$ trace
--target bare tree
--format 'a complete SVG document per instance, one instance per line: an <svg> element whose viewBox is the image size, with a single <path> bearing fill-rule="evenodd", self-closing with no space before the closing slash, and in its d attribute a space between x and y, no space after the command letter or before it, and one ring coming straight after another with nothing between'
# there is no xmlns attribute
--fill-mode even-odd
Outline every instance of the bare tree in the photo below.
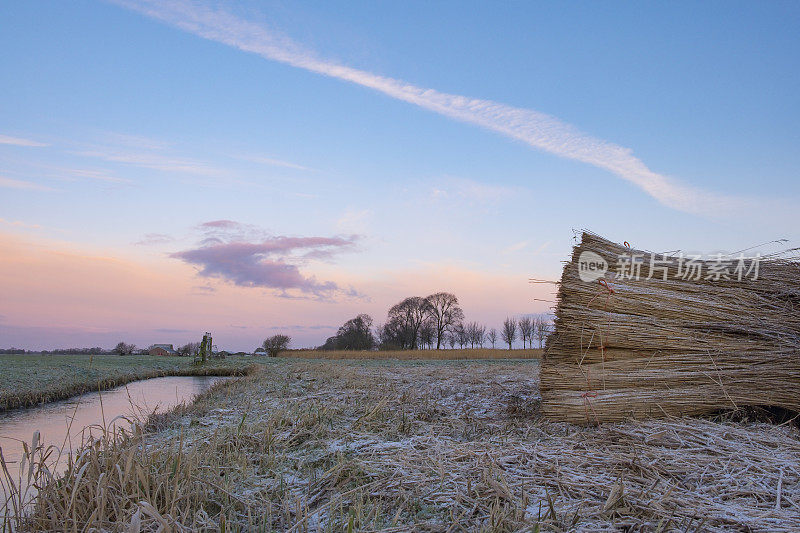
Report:
<svg viewBox="0 0 800 533"><path fill-rule="evenodd" d="M428 305L428 313L431 317L436 333L437 341L436 350L440 349L444 338L445 331L463 320L464 314L455 295L445 292L438 292L425 298Z"/></svg>
<svg viewBox="0 0 800 533"><path fill-rule="evenodd" d="M539 342L539 348L542 348L544 342L547 338L549 334L551 329L551 325L549 319L544 315L540 315L534 319L534 334Z"/></svg>
<svg viewBox="0 0 800 533"><path fill-rule="evenodd" d="M527 316L520 318L518 323L519 331L523 344L523 350L526 346L526 341L528 341L530 347L532 347L532 344L534 332L534 322L532 318Z"/></svg>
<svg viewBox="0 0 800 533"><path fill-rule="evenodd" d="M511 318L506 318L503 325L503 329L501 333L503 341L508 344L510 351L512 348L513 343L516 339L517 331L517 323L515 319Z"/></svg>
<svg viewBox="0 0 800 533"><path fill-rule="evenodd" d="M497 331L495 328L491 328L488 333L487 337L489 341L492 345L493 350L494 349L498 336Z"/></svg>
<svg viewBox="0 0 800 533"><path fill-rule="evenodd" d="M433 342L434 337L437 336L436 332L435 326L433 320L428 319L424 321L419 330L419 339L421 347L425 347L432 348ZM439 341L437 337L437 347L440 341Z"/></svg>
<svg viewBox="0 0 800 533"><path fill-rule="evenodd" d="M419 331L428 314L429 305L426 300L420 297L410 297L393 306L389 311L387 323L386 327L391 325L399 334L398 342L402 348L417 349L418 343Z"/></svg>
<svg viewBox="0 0 800 533"><path fill-rule="evenodd" d="M345 322L338 330L336 335L328 338L321 348L323 350L369 350L373 348L375 344L375 338L372 333L372 329L373 319L367 314L361 314Z"/></svg>
<svg viewBox="0 0 800 533"><path fill-rule="evenodd" d="M453 332L460 347L462 350L469 342L469 336L465 327L461 322L454 327Z"/></svg>
<svg viewBox="0 0 800 533"><path fill-rule="evenodd" d="M133 354L137 347L133 344L127 344L123 342L119 342L113 350L113 352L119 355L129 355Z"/></svg>
<svg viewBox="0 0 800 533"><path fill-rule="evenodd" d="M182 346L176 350L180 355L185 356L196 356L199 352L200 346L200 342L191 342Z"/></svg>
<svg viewBox="0 0 800 533"><path fill-rule="evenodd" d="M291 337L287 335L277 334L266 339L263 343L263 347L270 357L275 357L282 351L287 349L291 341Z"/></svg>
<svg viewBox="0 0 800 533"><path fill-rule="evenodd" d="M479 344L481 348L483 348L486 341L486 326L484 325L479 325L476 331L476 335L477 341Z"/></svg>
<svg viewBox="0 0 800 533"><path fill-rule="evenodd" d="M407 346L404 345L404 331L398 319L393 319L382 325L379 324L376 328L376 337L378 341L378 348L384 350L390 350L403 349Z"/></svg>
<svg viewBox="0 0 800 533"><path fill-rule="evenodd" d="M450 347L450 349L454 349L454 347L457 341L455 333L451 332L447 334L447 340Z"/></svg>
<svg viewBox="0 0 800 533"><path fill-rule="evenodd" d="M482 347L485 341L486 327L476 322L471 322L466 325L465 330L465 336L471 347L474 348L478 345Z"/></svg>
<svg viewBox="0 0 800 533"><path fill-rule="evenodd" d="M475 322L471 322L466 324L465 329L465 336L467 341L470 345L471 348L474 348L477 340L477 332L478 324Z"/></svg>

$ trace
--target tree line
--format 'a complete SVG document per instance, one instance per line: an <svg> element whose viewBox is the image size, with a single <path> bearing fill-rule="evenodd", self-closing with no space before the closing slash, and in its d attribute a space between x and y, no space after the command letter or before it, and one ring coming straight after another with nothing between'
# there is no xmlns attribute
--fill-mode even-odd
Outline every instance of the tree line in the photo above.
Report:
<svg viewBox="0 0 800 533"><path fill-rule="evenodd" d="M135 344L120 342L114 348L108 349L99 347L83 348L59 348L51 350L29 350L22 348L11 347L9 348L0 348L0 354L21 354L64 355L119 355L123 356L132 355L147 355L152 347L144 348L138 348ZM199 354L201 342L191 342L181 346L175 347L175 352L181 356L195 356ZM241 355L245 352L237 352Z"/></svg>
<svg viewBox="0 0 800 533"><path fill-rule="evenodd" d="M137 349L136 344L128 344L124 342L119 342L109 353L120 355L132 355L134 354L147 355L151 347L147 348ZM185 356L195 356L199 353L200 347L200 342L191 342L182 346L176 347L175 351L178 355Z"/></svg>
<svg viewBox="0 0 800 533"><path fill-rule="evenodd" d="M445 292L438 292L425 297L412 296L404 299L389 308L385 323L374 325L372 317L367 314L361 314L345 322L333 337L329 337L318 350L401 350L459 348L483 348L489 345L494 349L499 342L511 349L516 341L520 340L524 348L533 348L536 341L541 349L551 329L550 321L545 315L538 315L506 318L499 330L474 321L466 322L464 313L455 294ZM60 349L40 353L65 354L116 354L120 355L147 354L149 349L137 349L136 345L120 342L112 349L107 351L99 347ZM281 334L268 337L257 351L273 356L288 348L292 337ZM184 356L196 356L200 349L200 342L191 342L174 349L178 354ZM34 353L29 350L11 348L0 349L0 353Z"/></svg>
<svg viewBox="0 0 800 533"><path fill-rule="evenodd" d="M532 348L535 340L542 346L550 330L550 322L545 316L524 316L518 319L509 317L504 322L499 331L476 322L465 322L465 315L456 296L452 293L440 292L424 297L407 297L388 310L386 322L373 326L373 318L366 314L361 314L343 324L334 336L328 338L319 350L370 350L375 348L388 350L456 348L482 348L490 343L493 349L500 340L511 349L517 339L521 340L524 348Z"/></svg>
<svg viewBox="0 0 800 533"><path fill-rule="evenodd" d="M83 348L58 348L51 350L28 350L21 348L9 347L11 348L0 348L0 354L41 354L46 355L50 354L61 355L81 355L85 354L94 355L105 355L113 353L112 350L104 349L99 347Z"/></svg>

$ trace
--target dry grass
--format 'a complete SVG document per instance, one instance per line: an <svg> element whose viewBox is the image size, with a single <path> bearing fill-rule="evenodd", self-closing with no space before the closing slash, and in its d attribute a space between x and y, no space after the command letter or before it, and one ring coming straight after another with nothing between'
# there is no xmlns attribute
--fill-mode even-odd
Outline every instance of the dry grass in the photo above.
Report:
<svg viewBox="0 0 800 533"><path fill-rule="evenodd" d="M663 271L655 271L650 279L649 253L624 247L586 232L574 250L572 262L566 263L559 288L554 332L548 340L542 366L541 386L544 412L555 419L579 423L590 423L672 415L678 416L708 413L721 409L748 406L774 406L800 412L800 262L776 257L762 259L757 280L681 280L677 273L679 258L667 258L668 279L663 281ZM584 251L596 252L611 265L602 284L580 281L577 260ZM644 257L640 280L614 276L618 257L633 254ZM703 262L703 274L708 274L710 262Z"/></svg>
<svg viewBox="0 0 800 533"><path fill-rule="evenodd" d="M221 530L244 531L617 531L796 531L800 529L800 439L796 427L747 422L677 419L583 427L548 421L539 415L536 362L337 362L283 360L264 366L262 372L217 386L193 405L151 420L147 428L113 443L101 441L81 452L60 480L53 481L35 468L33 476L46 483L30 516L20 526L31 530L160 531Z"/></svg>
<svg viewBox="0 0 800 533"><path fill-rule="evenodd" d="M474 349L410 350L361 351L349 350L323 351L319 350L293 350L282 352L279 356L294 358L340 360L350 359L361 360L469 360L496 359L540 359L542 349L516 349L510 350L502 349L476 348Z"/></svg>

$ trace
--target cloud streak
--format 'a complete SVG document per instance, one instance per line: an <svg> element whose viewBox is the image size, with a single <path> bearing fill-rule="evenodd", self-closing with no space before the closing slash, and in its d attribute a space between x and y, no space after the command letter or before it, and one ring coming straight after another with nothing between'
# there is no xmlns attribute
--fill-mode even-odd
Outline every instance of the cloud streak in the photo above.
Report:
<svg viewBox="0 0 800 533"><path fill-rule="evenodd" d="M42 191L49 192L54 191L55 189L31 182L7 178L0 176L0 187L22 190Z"/></svg>
<svg viewBox="0 0 800 533"><path fill-rule="evenodd" d="M224 173L224 171L210 166L204 162L192 159L177 157L150 152L142 151L118 150L109 148L101 150L88 150L75 152L76 155L100 159L109 162L126 164L159 171L184 173L205 176L216 176Z"/></svg>
<svg viewBox="0 0 800 533"><path fill-rule="evenodd" d="M533 110L515 107L496 102L440 92L319 58L312 52L261 24L250 21L204 3L185 0L118 0L117 3L193 34L302 69L370 88L396 99L410 103L456 120L477 125L525 143L537 149L565 158L579 161L604 169L637 186L665 206L692 213L717 213L743 206L741 200L692 187L651 170L627 148L589 135L555 117Z"/></svg>
<svg viewBox="0 0 800 533"><path fill-rule="evenodd" d="M61 169L60 171L72 177L65 179L84 179L121 184L128 184L133 183L133 180L114 176L103 170L83 169Z"/></svg>
<svg viewBox="0 0 800 533"><path fill-rule="evenodd" d="M10 145L24 147L45 147L50 145L43 143L27 139L8 136L4 135L0 135L0 144L6 145Z"/></svg>
<svg viewBox="0 0 800 533"><path fill-rule="evenodd" d="M175 240L175 238L169 235L160 233L146 233L142 239L133 243L134 245L141 246L152 246L173 243Z"/></svg>
<svg viewBox="0 0 800 533"><path fill-rule="evenodd" d="M295 170L314 171L314 169L288 161L269 157L257 156L238 156L236 158L241 160L268 166L287 168Z"/></svg>
<svg viewBox="0 0 800 533"><path fill-rule="evenodd" d="M513 187L484 183L469 179L452 176L445 176L436 182L429 194L433 200L453 201L458 200L464 203L484 206L497 203L520 194L520 191Z"/></svg>
<svg viewBox="0 0 800 533"><path fill-rule="evenodd" d="M293 298L299 293L320 298L328 298L338 293L343 293L353 297L359 295L351 289L344 290L332 281L319 281L313 276L304 275L298 266L309 261L329 259L340 253L353 250L358 236L336 237L303 237L269 236L262 230L230 220L219 220L205 223L199 226L204 235L198 247L170 254L172 258L178 259L199 268L199 276L223 279L241 287L261 287L278 290L281 297ZM245 239L256 237L255 242Z"/></svg>
<svg viewBox="0 0 800 533"><path fill-rule="evenodd" d="M0 218L0 224L8 225L14 227L18 227L28 229L41 229L42 226L37 224L30 224L20 221L13 221Z"/></svg>

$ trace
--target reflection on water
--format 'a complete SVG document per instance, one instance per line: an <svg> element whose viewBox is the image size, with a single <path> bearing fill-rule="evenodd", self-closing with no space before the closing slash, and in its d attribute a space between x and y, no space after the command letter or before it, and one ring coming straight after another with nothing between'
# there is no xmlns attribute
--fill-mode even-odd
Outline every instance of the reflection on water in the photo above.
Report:
<svg viewBox="0 0 800 533"><path fill-rule="evenodd" d="M207 376L181 376L156 378L135 382L107 391L85 394L68 400L31 408L14 410L0 414L0 448L12 474L16 474L17 466L23 455L22 441L30 444L33 432L40 431L40 442L46 447L52 445L63 451L57 470L62 471L66 464L66 454L81 444L83 438L92 434L99 436L100 426L119 429L128 429L135 418L142 419L154 411L163 412L183 402L189 402L197 395L207 390L217 381L230 378Z"/></svg>

